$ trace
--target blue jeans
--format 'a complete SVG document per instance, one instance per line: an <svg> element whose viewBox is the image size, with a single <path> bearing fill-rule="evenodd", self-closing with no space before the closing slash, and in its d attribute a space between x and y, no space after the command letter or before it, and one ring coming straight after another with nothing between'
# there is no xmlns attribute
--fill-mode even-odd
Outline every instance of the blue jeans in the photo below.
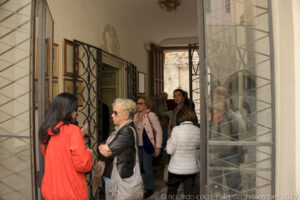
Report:
<svg viewBox="0 0 300 200"><path fill-rule="evenodd" d="M110 200L109 189L109 187L111 179L103 176L103 177L105 184L105 196L106 198L104 199L109 200Z"/></svg>
<svg viewBox="0 0 300 200"><path fill-rule="evenodd" d="M138 148L138 152L139 158L140 167L144 169L146 175L145 188L147 190L153 190L153 172L152 167L153 155L146 152L143 147L139 146Z"/></svg>

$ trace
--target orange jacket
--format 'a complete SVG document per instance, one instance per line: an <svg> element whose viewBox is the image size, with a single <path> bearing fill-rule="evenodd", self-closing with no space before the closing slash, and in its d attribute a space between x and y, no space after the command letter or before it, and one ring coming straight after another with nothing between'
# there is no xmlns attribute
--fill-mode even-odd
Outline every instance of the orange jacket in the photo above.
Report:
<svg viewBox="0 0 300 200"><path fill-rule="evenodd" d="M45 200L88 200L88 191L85 177L85 173L91 170L92 166L92 153L85 148L83 137L83 134L78 126L71 124L63 126L61 121L56 127L60 126L60 132L55 136L49 129L48 133L51 137L46 150L44 145L41 145L42 150L45 160L45 171L42 183L42 194Z"/></svg>

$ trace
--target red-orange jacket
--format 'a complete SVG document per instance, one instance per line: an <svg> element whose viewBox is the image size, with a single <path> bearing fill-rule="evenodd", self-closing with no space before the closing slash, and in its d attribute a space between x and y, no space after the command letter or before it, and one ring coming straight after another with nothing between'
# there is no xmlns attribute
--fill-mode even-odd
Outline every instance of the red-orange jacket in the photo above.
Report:
<svg viewBox="0 0 300 200"><path fill-rule="evenodd" d="M88 200L88 191L85 177L85 173L90 171L92 167L92 153L85 148L82 132L78 126L71 124L63 126L61 121L56 127L60 127L60 132L55 136L49 129L48 133L51 137L46 150L44 145L41 145L42 150L45 160L45 171L42 183L42 194L45 200Z"/></svg>

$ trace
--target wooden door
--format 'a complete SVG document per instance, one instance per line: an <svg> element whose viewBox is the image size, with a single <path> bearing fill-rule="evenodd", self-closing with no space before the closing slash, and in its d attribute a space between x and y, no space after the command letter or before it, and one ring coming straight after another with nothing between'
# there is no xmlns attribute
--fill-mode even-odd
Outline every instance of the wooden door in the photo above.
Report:
<svg viewBox="0 0 300 200"><path fill-rule="evenodd" d="M112 105L113 101L117 98L117 77L118 69L115 68L108 65L103 64L102 75L102 83L101 87L102 89L102 96L103 124L103 139L105 140L109 133L113 131L114 127L113 122L111 117L112 109Z"/></svg>
<svg viewBox="0 0 300 200"><path fill-rule="evenodd" d="M152 44L151 47L150 71L151 75L150 87L151 95L158 95L162 92L164 91L164 57L163 48Z"/></svg>

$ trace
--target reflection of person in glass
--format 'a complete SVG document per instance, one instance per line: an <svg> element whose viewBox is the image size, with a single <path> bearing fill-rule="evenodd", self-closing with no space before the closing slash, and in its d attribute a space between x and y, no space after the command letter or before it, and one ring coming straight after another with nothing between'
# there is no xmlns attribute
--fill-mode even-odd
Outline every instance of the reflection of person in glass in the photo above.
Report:
<svg viewBox="0 0 300 200"><path fill-rule="evenodd" d="M241 162L243 162L243 152L242 148L238 146L216 145L211 145L209 148L209 157L210 169L209 171L211 183L210 186L210 193L214 195L221 195L227 192L233 199L235 195L240 195L242 190L241 175L238 169ZM209 136L211 141L238 141L240 135L244 132L245 128L245 123L242 119L241 114L237 111L233 111L229 102L229 95L227 89L222 87L217 87L214 91L209 104L209 109L208 116L210 124L210 131ZM226 182L224 187L223 182Z"/></svg>

